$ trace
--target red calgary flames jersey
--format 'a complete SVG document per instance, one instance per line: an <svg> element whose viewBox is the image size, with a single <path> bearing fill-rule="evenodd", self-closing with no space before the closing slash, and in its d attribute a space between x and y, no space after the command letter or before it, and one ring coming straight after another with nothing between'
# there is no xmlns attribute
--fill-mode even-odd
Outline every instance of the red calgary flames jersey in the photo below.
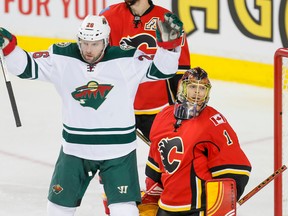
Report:
<svg viewBox="0 0 288 216"><path fill-rule="evenodd" d="M158 18L163 19L165 13L169 12L168 10L159 6L153 5L145 14L140 17L134 16L124 2L122 3L112 5L99 14L104 15L108 21L111 28L110 41L110 46L119 46L125 49L130 49L131 47L138 48L148 54L155 54L157 47L155 29L156 31L156 25ZM134 103L135 113L138 114L156 114L163 108L168 105L168 96L172 94L170 87L165 80L144 83L139 86ZM179 70L186 70L190 68L190 56L187 41L184 34L183 38L181 55L179 61Z"/></svg>
<svg viewBox="0 0 288 216"><path fill-rule="evenodd" d="M240 198L248 181L251 168L250 162L240 147L236 134L224 117L212 107L208 106L201 112L199 116L188 120L183 120L179 128L175 130L174 125L176 121L173 114L174 110L174 106L169 106L156 115L151 131L150 138L152 143L150 149L149 156L146 168L146 175L156 182L161 182L164 189L160 197L159 206L163 209L169 211L188 211L192 210L205 211L205 181L214 178L232 178L236 181L237 187L237 197Z"/></svg>

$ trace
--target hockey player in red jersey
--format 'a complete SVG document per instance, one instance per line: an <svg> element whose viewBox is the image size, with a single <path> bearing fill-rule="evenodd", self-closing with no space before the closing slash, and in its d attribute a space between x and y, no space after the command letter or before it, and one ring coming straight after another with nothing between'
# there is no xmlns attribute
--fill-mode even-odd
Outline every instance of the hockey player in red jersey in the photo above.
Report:
<svg viewBox="0 0 288 216"><path fill-rule="evenodd" d="M156 35L155 30L157 21L169 10L153 4L152 0L125 0L125 2L112 5L107 8L102 12L100 14L105 16L111 26L110 43L113 46L119 46L123 49L129 50L134 47L137 47L148 54L154 55L157 49L156 40ZM183 33L181 55L179 61L179 70L176 76L168 80L164 80L155 82L147 82L139 86L134 103L134 108L136 119L136 126L148 139L152 123L156 114L162 109L170 104L174 104L178 81L186 70L190 68L190 55L185 35Z"/></svg>
<svg viewBox="0 0 288 216"><path fill-rule="evenodd" d="M211 86L207 73L202 69L198 67L187 71L179 82L176 103L162 110L156 117L152 126L150 135L151 145L145 172L147 177L146 180L147 191L156 183L163 186L163 191L158 202L159 208L157 212L157 216L204 216L206 206L205 181L213 179L230 178L235 180L237 191L237 200L241 196L248 181L251 168L250 163L241 148L236 134L224 116L212 107L207 105Z"/></svg>

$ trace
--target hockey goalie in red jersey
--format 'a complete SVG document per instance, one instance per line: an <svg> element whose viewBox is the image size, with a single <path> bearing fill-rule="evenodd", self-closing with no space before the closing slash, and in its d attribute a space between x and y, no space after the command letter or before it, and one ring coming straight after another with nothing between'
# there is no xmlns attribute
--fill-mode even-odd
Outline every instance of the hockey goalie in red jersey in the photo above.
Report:
<svg viewBox="0 0 288 216"><path fill-rule="evenodd" d="M205 185L206 181L214 179L225 179L229 178L236 182L237 200L240 198L248 181L251 170L251 165L245 154L241 149L236 133L222 114L207 104L208 103L211 86L207 73L202 69L199 67L187 70L178 84L177 102L162 110L156 117L152 126L150 135L151 145L145 172L147 191L156 183L164 188L159 198L157 216L204 216L206 208L206 196Z"/></svg>
<svg viewBox="0 0 288 216"><path fill-rule="evenodd" d="M123 50L128 50L132 48L138 48L147 54L154 55L157 49L156 36L156 27L157 21L163 17L165 13L169 12L167 9L153 4L152 0L125 0L125 1L112 5L103 10L100 14L105 16L111 26L110 43L111 46L120 46ZM178 81L182 76L184 72L190 68L190 55L187 41L185 33L183 32L181 47L181 54L179 59L178 72L174 77L168 80L152 82L147 82L139 86L134 103L134 108L136 120L136 127L142 132L144 136L148 138L153 121L157 113L165 107L175 102Z"/></svg>

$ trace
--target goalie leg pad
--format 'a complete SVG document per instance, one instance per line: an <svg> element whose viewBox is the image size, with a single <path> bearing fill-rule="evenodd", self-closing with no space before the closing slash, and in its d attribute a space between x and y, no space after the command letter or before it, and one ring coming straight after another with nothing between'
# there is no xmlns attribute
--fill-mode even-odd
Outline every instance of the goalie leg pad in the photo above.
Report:
<svg viewBox="0 0 288 216"><path fill-rule="evenodd" d="M236 183L234 179L224 178L222 179L218 179L208 180L205 185L206 189L206 215L209 216L225 216L223 215L232 216L236 216L236 206L237 196L236 187Z"/></svg>
<svg viewBox="0 0 288 216"><path fill-rule="evenodd" d="M157 204L142 204L138 205L139 212L139 216L156 216L156 212L157 214L158 208L159 208Z"/></svg>
<svg viewBox="0 0 288 216"><path fill-rule="evenodd" d="M106 216L107 215L110 215L110 210L108 206L108 204L107 197L105 193L102 193L102 199L105 211Z"/></svg>

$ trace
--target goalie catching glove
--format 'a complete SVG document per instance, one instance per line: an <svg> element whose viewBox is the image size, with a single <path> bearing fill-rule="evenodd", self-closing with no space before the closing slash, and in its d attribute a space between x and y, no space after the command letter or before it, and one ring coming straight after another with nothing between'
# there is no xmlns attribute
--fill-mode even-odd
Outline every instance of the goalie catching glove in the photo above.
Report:
<svg viewBox="0 0 288 216"><path fill-rule="evenodd" d="M15 47L17 44L17 40L15 36L10 33L10 32L5 29L0 27L0 47L3 51L4 56L6 56L10 54L15 48Z"/></svg>
<svg viewBox="0 0 288 216"><path fill-rule="evenodd" d="M183 24L178 17L174 14L170 13L166 13L164 16L164 21L159 20L157 24L156 33L157 42L158 46L159 46L165 49L170 49L168 50L174 49L178 46L180 46L182 42L182 37L181 39L183 28Z"/></svg>

